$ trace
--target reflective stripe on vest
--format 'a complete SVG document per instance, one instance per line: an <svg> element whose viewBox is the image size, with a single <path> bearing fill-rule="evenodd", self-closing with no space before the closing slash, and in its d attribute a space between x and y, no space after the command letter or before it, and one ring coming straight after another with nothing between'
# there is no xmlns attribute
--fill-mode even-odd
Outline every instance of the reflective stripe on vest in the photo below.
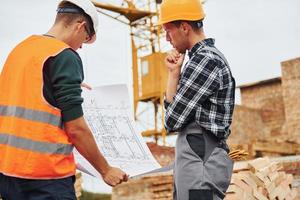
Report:
<svg viewBox="0 0 300 200"><path fill-rule="evenodd" d="M50 124L54 126L58 127L62 129L63 125L62 126L62 121L61 117L45 112L28 109L22 107L12 106L6 106L0 105L0 116L9 116L21 118L28 120L45 123Z"/></svg>
<svg viewBox="0 0 300 200"><path fill-rule="evenodd" d="M3 133L0 133L0 144L9 145L21 149L33 151L41 153L58 154L69 155L73 150L73 145L65 144L42 142L34 141L29 139L18 137Z"/></svg>

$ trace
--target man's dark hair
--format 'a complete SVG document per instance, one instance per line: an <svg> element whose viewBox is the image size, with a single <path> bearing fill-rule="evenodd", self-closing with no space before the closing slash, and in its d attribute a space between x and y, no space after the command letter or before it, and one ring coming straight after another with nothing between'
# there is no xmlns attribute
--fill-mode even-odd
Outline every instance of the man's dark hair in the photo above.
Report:
<svg viewBox="0 0 300 200"><path fill-rule="evenodd" d="M191 21L183 20L179 20L171 22L177 27L178 27L182 24L181 23L185 22L189 24L192 28L194 31L198 31L203 27L203 23L202 20Z"/></svg>
<svg viewBox="0 0 300 200"><path fill-rule="evenodd" d="M75 21L75 20L79 20L86 21L87 25L88 30L89 28L89 32L92 36L95 32L93 25L93 22L90 16L84 12L84 10L76 5L67 1L62 1L58 6L57 11L57 15L55 21L55 23L62 21L66 24L69 24Z"/></svg>

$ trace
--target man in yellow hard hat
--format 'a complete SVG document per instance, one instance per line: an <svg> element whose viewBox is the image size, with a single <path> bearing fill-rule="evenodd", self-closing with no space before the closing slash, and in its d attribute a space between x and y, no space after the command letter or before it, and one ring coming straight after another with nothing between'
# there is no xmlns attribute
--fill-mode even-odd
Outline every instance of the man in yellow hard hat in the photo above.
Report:
<svg viewBox="0 0 300 200"><path fill-rule="evenodd" d="M13 49L7 58L0 76L0 196L5 200L76 200L74 185L76 167L73 152L73 146L85 157L102 176L104 181L109 185L114 186L127 180L128 176L121 170L110 165L100 152L93 136L83 116L81 91L81 85L84 77L82 62L76 50L82 47L83 43L91 43L95 41L98 24L98 15L95 7L90 0L62 0L58 5L55 23L44 35L33 35L24 40Z"/></svg>
<svg viewBox="0 0 300 200"><path fill-rule="evenodd" d="M205 15L200 0L164 0L161 5L159 23L166 32L166 38L174 48L168 55L165 61L169 74L165 99L165 127L168 132L178 132L176 144L176 150L174 170L174 199L181 200L208 200L223 199L230 182L232 173L233 163L228 154L229 149L225 142L230 133L230 128L234 106L235 90L235 81L231 73L228 63L221 52L214 46L214 39L206 38L203 29L203 22ZM186 51L189 59L182 68Z"/></svg>

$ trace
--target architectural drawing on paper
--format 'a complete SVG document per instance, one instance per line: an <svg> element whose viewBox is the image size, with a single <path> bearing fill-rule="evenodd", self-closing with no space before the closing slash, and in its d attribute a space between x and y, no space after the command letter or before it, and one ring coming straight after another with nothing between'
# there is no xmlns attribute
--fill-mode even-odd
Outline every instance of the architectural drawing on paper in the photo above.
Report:
<svg viewBox="0 0 300 200"><path fill-rule="evenodd" d="M94 89L92 91L88 91L83 94L84 100L83 108L84 112L84 117L88 124L94 136L99 149L103 155L112 166L119 167L127 173L132 176L138 175L161 167L154 158L142 137L136 130L133 118L130 113L129 99L126 86L122 85L116 85L114 86L105 86ZM81 170L98 177L99 175L86 160L75 151L75 156L77 161L77 165L80 166Z"/></svg>

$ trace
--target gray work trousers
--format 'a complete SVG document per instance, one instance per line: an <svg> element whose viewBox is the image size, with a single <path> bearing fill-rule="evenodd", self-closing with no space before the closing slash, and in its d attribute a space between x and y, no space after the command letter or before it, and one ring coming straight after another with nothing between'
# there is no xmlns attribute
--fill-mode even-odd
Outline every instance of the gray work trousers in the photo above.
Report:
<svg viewBox="0 0 300 200"><path fill-rule="evenodd" d="M178 134L176 145L174 172L174 200L216 200L225 198L225 193L230 183L233 167L233 162L229 157L227 151L219 145L220 143L216 138L205 131L195 123L188 126Z"/></svg>

